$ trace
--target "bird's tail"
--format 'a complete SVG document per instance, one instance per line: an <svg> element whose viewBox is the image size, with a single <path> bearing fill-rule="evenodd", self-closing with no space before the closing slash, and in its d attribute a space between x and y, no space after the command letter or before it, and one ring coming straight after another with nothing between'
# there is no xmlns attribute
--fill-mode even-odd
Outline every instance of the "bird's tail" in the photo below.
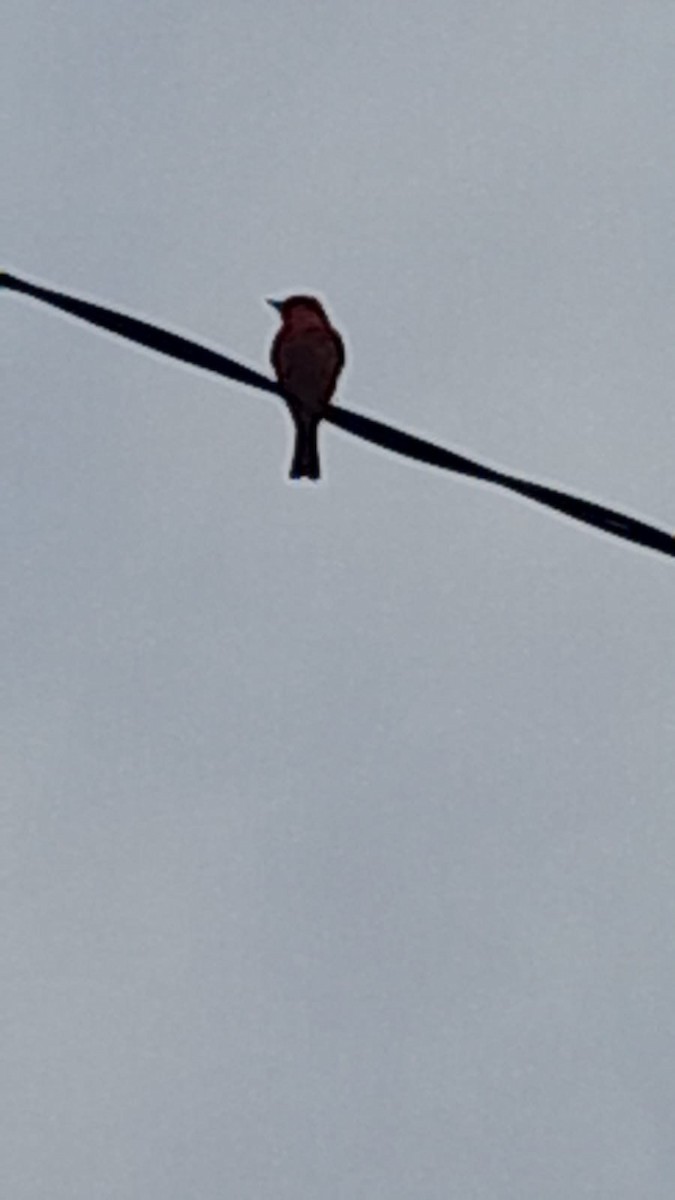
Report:
<svg viewBox="0 0 675 1200"><path fill-rule="evenodd" d="M289 474L290 479L308 478L317 481L320 477L320 464L318 446L318 419L314 417L308 417L304 414L296 417L296 438L293 458Z"/></svg>

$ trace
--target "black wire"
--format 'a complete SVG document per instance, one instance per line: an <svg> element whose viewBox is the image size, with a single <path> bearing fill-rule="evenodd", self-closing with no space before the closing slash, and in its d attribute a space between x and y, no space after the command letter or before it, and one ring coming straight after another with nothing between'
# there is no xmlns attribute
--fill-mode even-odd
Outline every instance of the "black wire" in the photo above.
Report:
<svg viewBox="0 0 675 1200"><path fill-rule="evenodd" d="M161 329L145 321L57 291L35 285L3 272L0 276L0 285L50 305L91 324L165 355L247 385L278 394L276 383L258 372L228 357L181 336Z"/></svg>
<svg viewBox="0 0 675 1200"><path fill-rule="evenodd" d="M514 477L476 462L421 438L391 427L377 420L334 406L327 410L324 419L356 436L411 459L502 487L595 528L658 552L675 557L675 537L644 522L588 500L568 494L542 484Z"/></svg>
<svg viewBox="0 0 675 1200"><path fill-rule="evenodd" d="M675 537L665 531L601 505L535 482L517 478L476 462L454 452L377 420L331 404L323 419L353 435L413 460L502 487L592 527L663 554L675 557ZM48 304L80 319L160 353L232 380L283 397L275 381L223 354L141 320L59 292L32 284L2 271L0 285Z"/></svg>

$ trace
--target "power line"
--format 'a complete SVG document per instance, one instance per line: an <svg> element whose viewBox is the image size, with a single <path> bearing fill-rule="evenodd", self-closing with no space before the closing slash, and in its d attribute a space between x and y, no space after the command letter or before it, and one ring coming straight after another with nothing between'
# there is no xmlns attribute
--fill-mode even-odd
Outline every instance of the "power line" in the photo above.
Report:
<svg viewBox="0 0 675 1200"><path fill-rule="evenodd" d="M412 460L501 487L596 529L668 556L675 557L675 536L640 520L596 503L535 482L519 478L476 462L457 453L368 416L331 404L325 414L325 420L351 434ZM227 356L180 335L164 330L145 321L72 296L30 283L3 271L0 275L0 286L30 297L156 352L239 383L283 397L275 381Z"/></svg>

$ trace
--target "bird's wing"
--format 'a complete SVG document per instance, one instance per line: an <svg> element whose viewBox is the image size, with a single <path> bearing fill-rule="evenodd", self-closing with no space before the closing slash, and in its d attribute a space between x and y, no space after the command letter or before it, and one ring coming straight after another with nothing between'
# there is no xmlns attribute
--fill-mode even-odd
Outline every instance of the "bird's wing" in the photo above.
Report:
<svg viewBox="0 0 675 1200"><path fill-rule="evenodd" d="M332 330L307 330L294 333L282 330L277 335L272 346L271 361L283 390L289 395L308 402L327 403L333 394L339 374L344 363L344 347L338 334Z"/></svg>

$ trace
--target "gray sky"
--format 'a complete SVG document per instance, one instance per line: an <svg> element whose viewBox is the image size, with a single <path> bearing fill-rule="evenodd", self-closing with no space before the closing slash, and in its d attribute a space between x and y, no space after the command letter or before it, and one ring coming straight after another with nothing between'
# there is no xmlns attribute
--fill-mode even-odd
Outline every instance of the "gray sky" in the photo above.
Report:
<svg viewBox="0 0 675 1200"><path fill-rule="evenodd" d="M9 347L2 402L3 573L1 1194L16 1200L301 1200L571 1200L670 1200L675 1169L675 656L672 563L487 488L393 458L328 427L322 430L323 484L289 485L291 430L276 401L145 353L14 295L1 296ZM350 355L338 400L485 460L674 527L675 13L668 0L312 3L11 0L3 84L9 112L3 148L4 264L20 275L136 313L264 367L276 321L262 297L309 289L324 297Z"/></svg>

